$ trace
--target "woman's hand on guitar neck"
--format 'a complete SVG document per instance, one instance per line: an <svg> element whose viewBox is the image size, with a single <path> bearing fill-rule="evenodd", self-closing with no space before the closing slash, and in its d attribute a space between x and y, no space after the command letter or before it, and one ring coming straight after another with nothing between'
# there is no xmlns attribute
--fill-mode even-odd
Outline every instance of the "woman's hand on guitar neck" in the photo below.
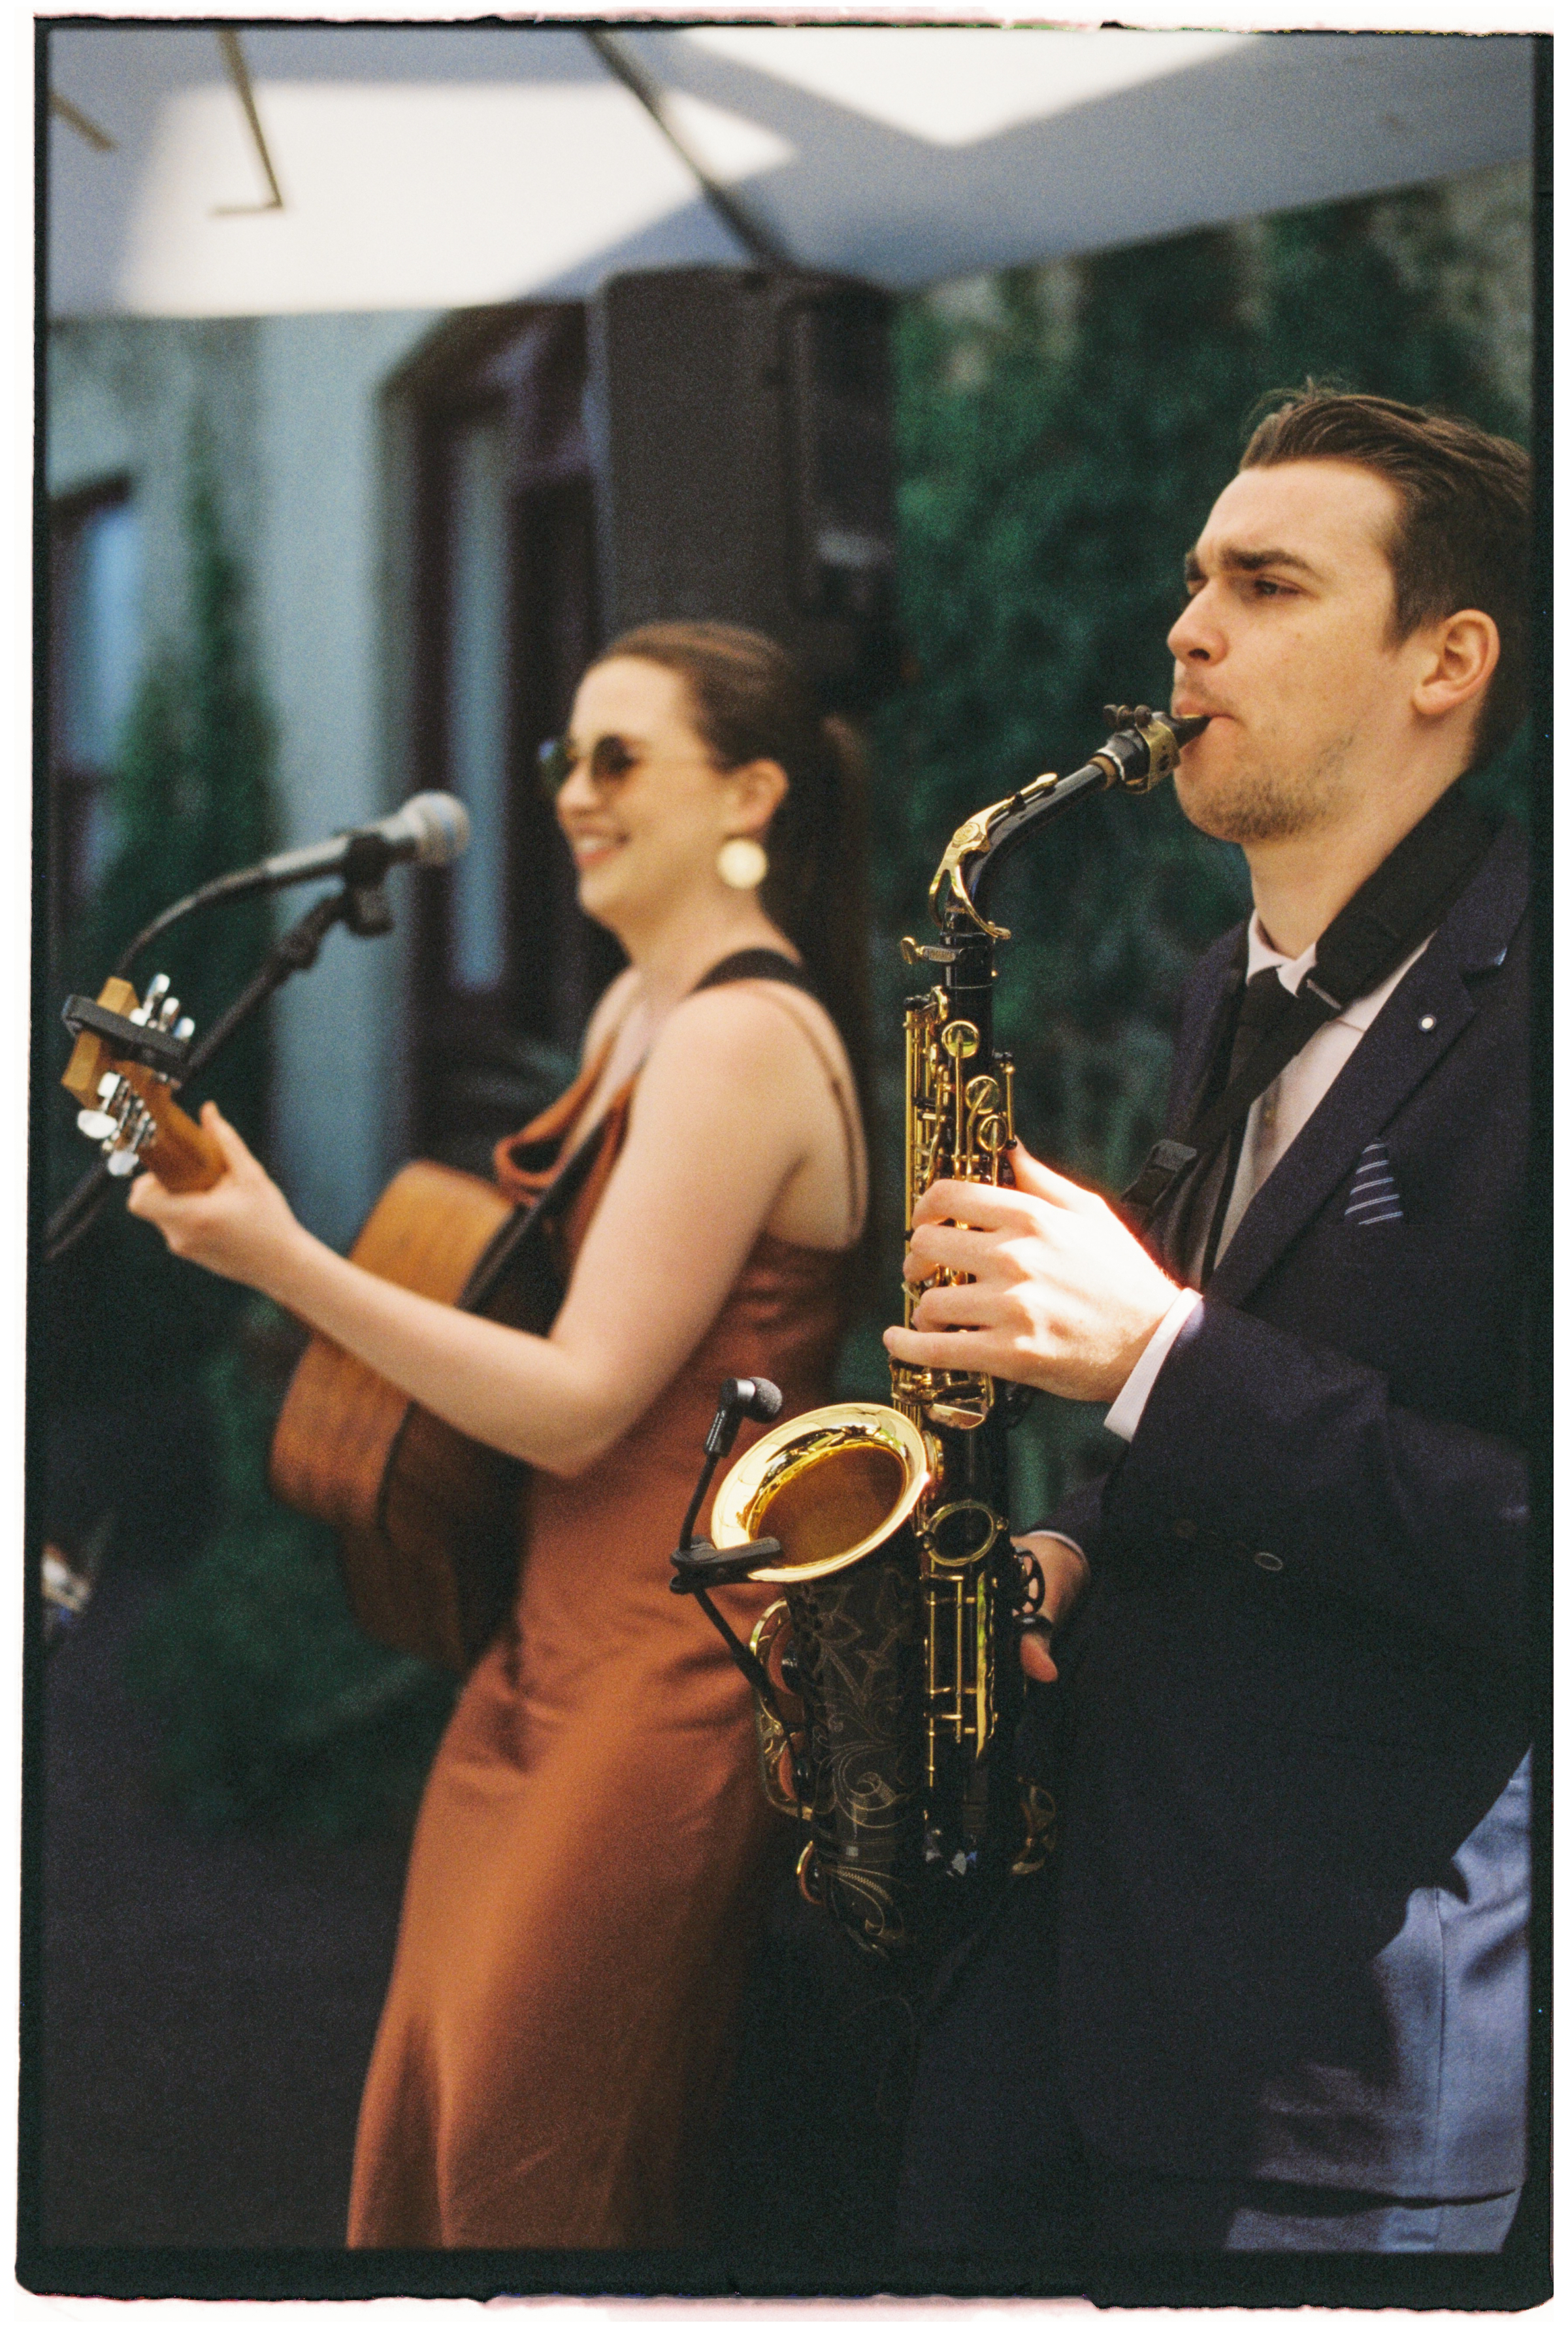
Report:
<svg viewBox="0 0 1568 2329"><path fill-rule="evenodd" d="M127 1200L129 1210L161 1231L172 1253L220 1275L270 1294L287 1257L305 1235L281 1192L212 1101L207 1101L201 1111L201 1123L221 1146L228 1170L211 1189L197 1193L174 1194L149 1172L135 1180Z"/></svg>

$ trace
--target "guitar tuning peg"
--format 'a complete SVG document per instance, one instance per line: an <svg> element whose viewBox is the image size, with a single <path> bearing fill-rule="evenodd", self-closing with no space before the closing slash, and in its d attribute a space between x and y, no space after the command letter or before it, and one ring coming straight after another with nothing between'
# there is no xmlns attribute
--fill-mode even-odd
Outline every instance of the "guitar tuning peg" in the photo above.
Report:
<svg viewBox="0 0 1568 2329"><path fill-rule="evenodd" d="M117 1118L101 1110L84 1109L79 1112L76 1121L79 1130L89 1139L101 1142L112 1138L118 1129Z"/></svg>
<svg viewBox="0 0 1568 2329"><path fill-rule="evenodd" d="M121 1079L117 1071L110 1070L100 1079L98 1089L99 1099L108 1102L113 1099L120 1088Z"/></svg>
<svg viewBox="0 0 1568 2329"><path fill-rule="evenodd" d="M106 1168L109 1174L117 1178L127 1177L136 1171L137 1164L136 1150L128 1147L120 1147L111 1151L106 1161Z"/></svg>
<svg viewBox="0 0 1568 2329"><path fill-rule="evenodd" d="M126 1014L134 1024L145 1025L153 1023L164 997L167 995L171 983L167 975L160 973L153 978L140 1004Z"/></svg>
<svg viewBox="0 0 1568 2329"><path fill-rule="evenodd" d="M164 999L160 1006L155 1023L160 1030L167 1030L177 1017L181 1007L178 998L171 995Z"/></svg>
<svg viewBox="0 0 1568 2329"><path fill-rule="evenodd" d="M173 1030L175 1039L183 1042L188 1040L194 1031L194 1019L187 1015L179 1019Z"/></svg>

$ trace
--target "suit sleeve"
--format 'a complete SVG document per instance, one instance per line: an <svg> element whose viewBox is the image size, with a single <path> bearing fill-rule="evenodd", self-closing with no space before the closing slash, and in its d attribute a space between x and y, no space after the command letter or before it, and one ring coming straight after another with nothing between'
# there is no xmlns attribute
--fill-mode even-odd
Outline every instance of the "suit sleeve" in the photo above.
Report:
<svg viewBox="0 0 1568 2329"><path fill-rule="evenodd" d="M1103 1501L1106 1484L1104 1475L1098 1476L1074 1490L1045 1519L1032 1524L1035 1529L1060 1534L1080 1546L1093 1570L1101 1525Z"/></svg>
<svg viewBox="0 0 1568 2329"><path fill-rule="evenodd" d="M1325 1591L1365 1603L1398 1620L1438 1630L1481 1654L1513 1660L1523 1654L1528 1524L1528 1466L1524 1449L1508 1440L1394 1406L1381 1373L1208 1298L1189 1317L1153 1384L1137 1431L1104 1496L1095 1536L1143 1544L1164 1542L1202 1561L1240 1564L1277 1580L1282 1595Z"/></svg>

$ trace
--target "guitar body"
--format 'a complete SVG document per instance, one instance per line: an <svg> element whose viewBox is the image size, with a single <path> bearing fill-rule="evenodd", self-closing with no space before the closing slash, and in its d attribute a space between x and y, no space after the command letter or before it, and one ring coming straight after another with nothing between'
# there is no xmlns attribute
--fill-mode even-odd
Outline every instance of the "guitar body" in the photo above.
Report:
<svg viewBox="0 0 1568 2329"><path fill-rule="evenodd" d="M519 1563L519 1503L527 1466L479 1444L423 1409L338 1345L315 1334L296 1367L273 1435L269 1482L279 1500L337 1530L344 1583L356 1621L371 1638L463 1674L476 1660L511 1603ZM361 1231L350 1257L366 1270L407 1288L533 1333L548 1333L563 1295L546 1229L582 1191L603 1146L602 1127L582 1143L536 1205L522 1213L488 1181L427 1161L408 1164L390 1184ZM168 1032L180 1009L160 977L140 1004L129 981L112 977L95 1001L71 996L63 1014L77 1039L61 1082L83 1106L77 1122L122 1176L145 1164L172 1191L213 1187L228 1169L219 1142L173 1098L184 1066L188 1019Z"/></svg>
<svg viewBox="0 0 1568 2329"><path fill-rule="evenodd" d="M474 1663L506 1610L515 1585L519 1543L519 1500L526 1466L479 1444L428 1412L326 1337L315 1335L297 1365L276 1428L270 1459L270 1485L281 1501L337 1530L345 1586L356 1622L371 1639L462 1673ZM433 1163L415 1162L399 1172L377 1203L352 1250L352 1260L374 1274L438 1301L457 1305L478 1281L486 1290L465 1304L507 1324L546 1331L560 1297L536 1240L522 1249L516 1209L486 1181ZM533 1267L498 1268L513 1244Z"/></svg>

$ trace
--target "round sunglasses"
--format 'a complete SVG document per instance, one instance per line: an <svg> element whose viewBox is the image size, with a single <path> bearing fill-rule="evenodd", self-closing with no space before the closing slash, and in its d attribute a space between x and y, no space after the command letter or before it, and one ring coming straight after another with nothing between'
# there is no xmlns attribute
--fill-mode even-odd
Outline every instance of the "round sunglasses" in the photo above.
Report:
<svg viewBox="0 0 1568 2329"><path fill-rule="evenodd" d="M619 736L608 735L596 740L587 759L587 775L596 788L613 789L622 784L637 764L637 755ZM540 782L548 797L558 797L582 759L565 738L559 738L541 744L537 754Z"/></svg>

